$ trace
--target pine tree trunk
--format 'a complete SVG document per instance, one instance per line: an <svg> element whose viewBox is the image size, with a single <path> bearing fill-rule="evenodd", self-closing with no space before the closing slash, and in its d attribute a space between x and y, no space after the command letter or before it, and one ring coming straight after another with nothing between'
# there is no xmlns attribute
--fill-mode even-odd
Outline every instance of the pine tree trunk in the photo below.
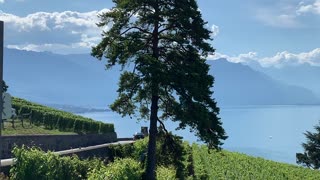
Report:
<svg viewBox="0 0 320 180"><path fill-rule="evenodd" d="M149 180L155 180L156 178L156 146L157 126L158 114L159 86L158 80L156 76L157 73L151 74L152 78L152 93L151 108L150 123L149 138L148 149L147 160L146 175L146 179ZM153 46L152 45L153 52L153 56L157 61L159 58L159 49L158 45L159 41L159 22L157 18L154 23L154 29L152 34L153 38L152 42ZM155 16L159 17L159 11L158 0L156 0L155 7L154 6L155 12Z"/></svg>
<svg viewBox="0 0 320 180"><path fill-rule="evenodd" d="M148 145L147 164L146 171L146 179L149 180L155 180L156 178L156 172L155 174L156 168L156 142L157 128L157 124L158 100L158 96L152 96L151 112L150 119L149 142Z"/></svg>

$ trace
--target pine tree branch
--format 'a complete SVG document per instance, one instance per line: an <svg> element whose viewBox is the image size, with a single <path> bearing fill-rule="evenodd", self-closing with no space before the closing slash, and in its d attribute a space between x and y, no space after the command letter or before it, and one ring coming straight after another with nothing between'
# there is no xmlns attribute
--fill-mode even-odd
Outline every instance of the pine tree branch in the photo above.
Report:
<svg viewBox="0 0 320 180"><path fill-rule="evenodd" d="M161 128L167 133L165 134L169 134L168 130L166 129L164 124L158 117L157 120L160 124Z"/></svg>

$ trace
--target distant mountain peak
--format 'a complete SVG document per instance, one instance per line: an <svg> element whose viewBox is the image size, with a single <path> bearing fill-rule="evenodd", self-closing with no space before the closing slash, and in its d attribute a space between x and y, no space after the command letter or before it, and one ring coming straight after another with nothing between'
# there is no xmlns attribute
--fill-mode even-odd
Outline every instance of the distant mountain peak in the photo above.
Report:
<svg viewBox="0 0 320 180"><path fill-rule="evenodd" d="M120 73L118 68L114 68L107 71L104 70L104 63L87 54L65 55L54 54L49 52L44 52L24 51L5 48L4 75L12 95L45 104L67 104L80 106L90 105L94 107L100 106L105 107L113 102L117 96L117 85ZM261 105L284 104L312 104L319 103L319 100L310 90L296 86L291 86L274 79L265 74L240 63L232 63L224 59L206 61L211 67L209 73L213 74L215 78L214 91L214 98L216 98L219 104L236 105Z"/></svg>

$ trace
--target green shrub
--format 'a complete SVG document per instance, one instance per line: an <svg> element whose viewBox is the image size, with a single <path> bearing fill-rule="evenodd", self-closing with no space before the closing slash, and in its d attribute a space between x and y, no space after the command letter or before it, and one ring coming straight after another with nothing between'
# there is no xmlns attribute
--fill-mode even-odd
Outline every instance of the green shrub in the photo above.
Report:
<svg viewBox="0 0 320 180"><path fill-rule="evenodd" d="M133 158L133 154L135 150L134 148L134 144L128 144L124 145L113 145L108 147L108 152L107 154L108 160L113 162L115 159L120 158ZM135 160L137 160L136 158Z"/></svg>
<svg viewBox="0 0 320 180"><path fill-rule="evenodd" d="M192 158L190 160L189 156L190 156L187 152L188 147L188 143L183 143L180 137L172 135L171 133L167 134L159 129L157 138L156 153L156 161L158 167L175 167L175 177L182 179L193 174L191 166ZM144 138L135 142L131 147L128 145L122 145L111 147L109 155L111 162L115 158L122 158L129 157L134 159L142 163L142 167L145 167L146 163L147 156L148 138ZM191 149L189 146L189 153L191 153Z"/></svg>
<svg viewBox="0 0 320 180"><path fill-rule="evenodd" d="M147 151L148 145L148 138L146 138L136 141L135 142L133 145L134 149L133 154L132 152L132 157L137 160L143 162L145 162L146 158Z"/></svg>
<svg viewBox="0 0 320 180"><path fill-rule="evenodd" d="M175 180L176 178L176 171L174 167L167 168L167 167L162 166L158 166L156 171L157 179L158 180Z"/></svg>
<svg viewBox="0 0 320 180"><path fill-rule="evenodd" d="M91 170L91 168L99 168L102 163L97 160L93 160L89 161L87 160L81 161L77 156L67 157L61 157L51 152L46 153L34 147L29 149L24 147L20 148L15 147L13 150L14 156L16 159L15 165L10 169L10 179L24 180L35 179L39 180L44 179L71 179L69 180L78 179L87 179L87 172Z"/></svg>
<svg viewBox="0 0 320 180"><path fill-rule="evenodd" d="M89 172L88 179L91 180L136 180L141 179L143 171L143 170L140 163L130 158L126 158L122 159L117 159L112 163L111 163L106 166L102 167L99 169L93 169L93 170Z"/></svg>
<svg viewBox="0 0 320 180"><path fill-rule="evenodd" d="M158 131L157 141L158 139L157 146L157 166L171 167L171 166L175 167L176 171L176 176L178 179L182 179L188 175L188 170L186 165L187 163L187 153L185 145L183 142L181 137L173 135L170 133L166 133L160 129Z"/></svg>

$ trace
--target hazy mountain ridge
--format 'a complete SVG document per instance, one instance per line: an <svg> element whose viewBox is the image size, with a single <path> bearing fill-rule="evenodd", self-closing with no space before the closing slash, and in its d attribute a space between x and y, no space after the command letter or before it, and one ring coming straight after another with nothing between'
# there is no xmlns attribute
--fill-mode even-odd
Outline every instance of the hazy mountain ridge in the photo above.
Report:
<svg viewBox="0 0 320 180"><path fill-rule="evenodd" d="M248 66L238 63L231 63L226 60L222 59L221 60L211 61L207 61L211 66L210 73L216 77L215 86L215 95L217 99L218 103L230 105L275 105L306 104L319 104L319 99L314 94L311 90L297 86L292 85L288 85L284 83L274 79L265 74L258 71L254 70Z"/></svg>
<svg viewBox="0 0 320 180"><path fill-rule="evenodd" d="M77 106L71 105L55 104L45 104L45 106L51 107L56 109L68 112L75 113L85 113L98 112L102 112L111 111L109 110L104 108L88 107Z"/></svg>
<svg viewBox="0 0 320 180"><path fill-rule="evenodd" d="M9 49L5 49L4 66L4 78L9 86L9 91L15 96L25 98L32 101L48 104L62 104L75 105L83 107L87 106L92 107L105 107L113 102L117 95L117 84L119 76L119 70L118 66L105 72L104 62L101 62L89 55L59 55L46 52L34 52ZM207 61L212 67L210 71L215 77L214 92L214 96L217 100L219 105L247 105L302 104L318 104L320 100L308 89L295 86L291 86L275 80L263 73L257 71L245 65L227 62L226 60L218 60L214 61Z"/></svg>
<svg viewBox="0 0 320 180"><path fill-rule="evenodd" d="M253 68L264 73L273 78L286 83L303 87L310 89L319 97L320 97L320 79L319 81L320 73L320 67L318 66L313 66L309 64L301 64L299 65L289 65L281 67L270 67L252 66L252 69Z"/></svg>
<svg viewBox="0 0 320 180"><path fill-rule="evenodd" d="M105 99L113 98L114 96L111 97L107 90L116 91L117 87L115 86L117 77L106 72L102 63L93 58L86 61L83 59L78 59L78 63L76 63L78 56L74 56L74 59L67 56L54 54L45 52L44 53L23 51L9 49L5 49L4 62L4 78L9 86L9 91L14 95L31 100L48 104L64 104L79 105L83 106L87 105L91 106L106 106ZM111 81L115 81L115 84L109 85Z"/></svg>

